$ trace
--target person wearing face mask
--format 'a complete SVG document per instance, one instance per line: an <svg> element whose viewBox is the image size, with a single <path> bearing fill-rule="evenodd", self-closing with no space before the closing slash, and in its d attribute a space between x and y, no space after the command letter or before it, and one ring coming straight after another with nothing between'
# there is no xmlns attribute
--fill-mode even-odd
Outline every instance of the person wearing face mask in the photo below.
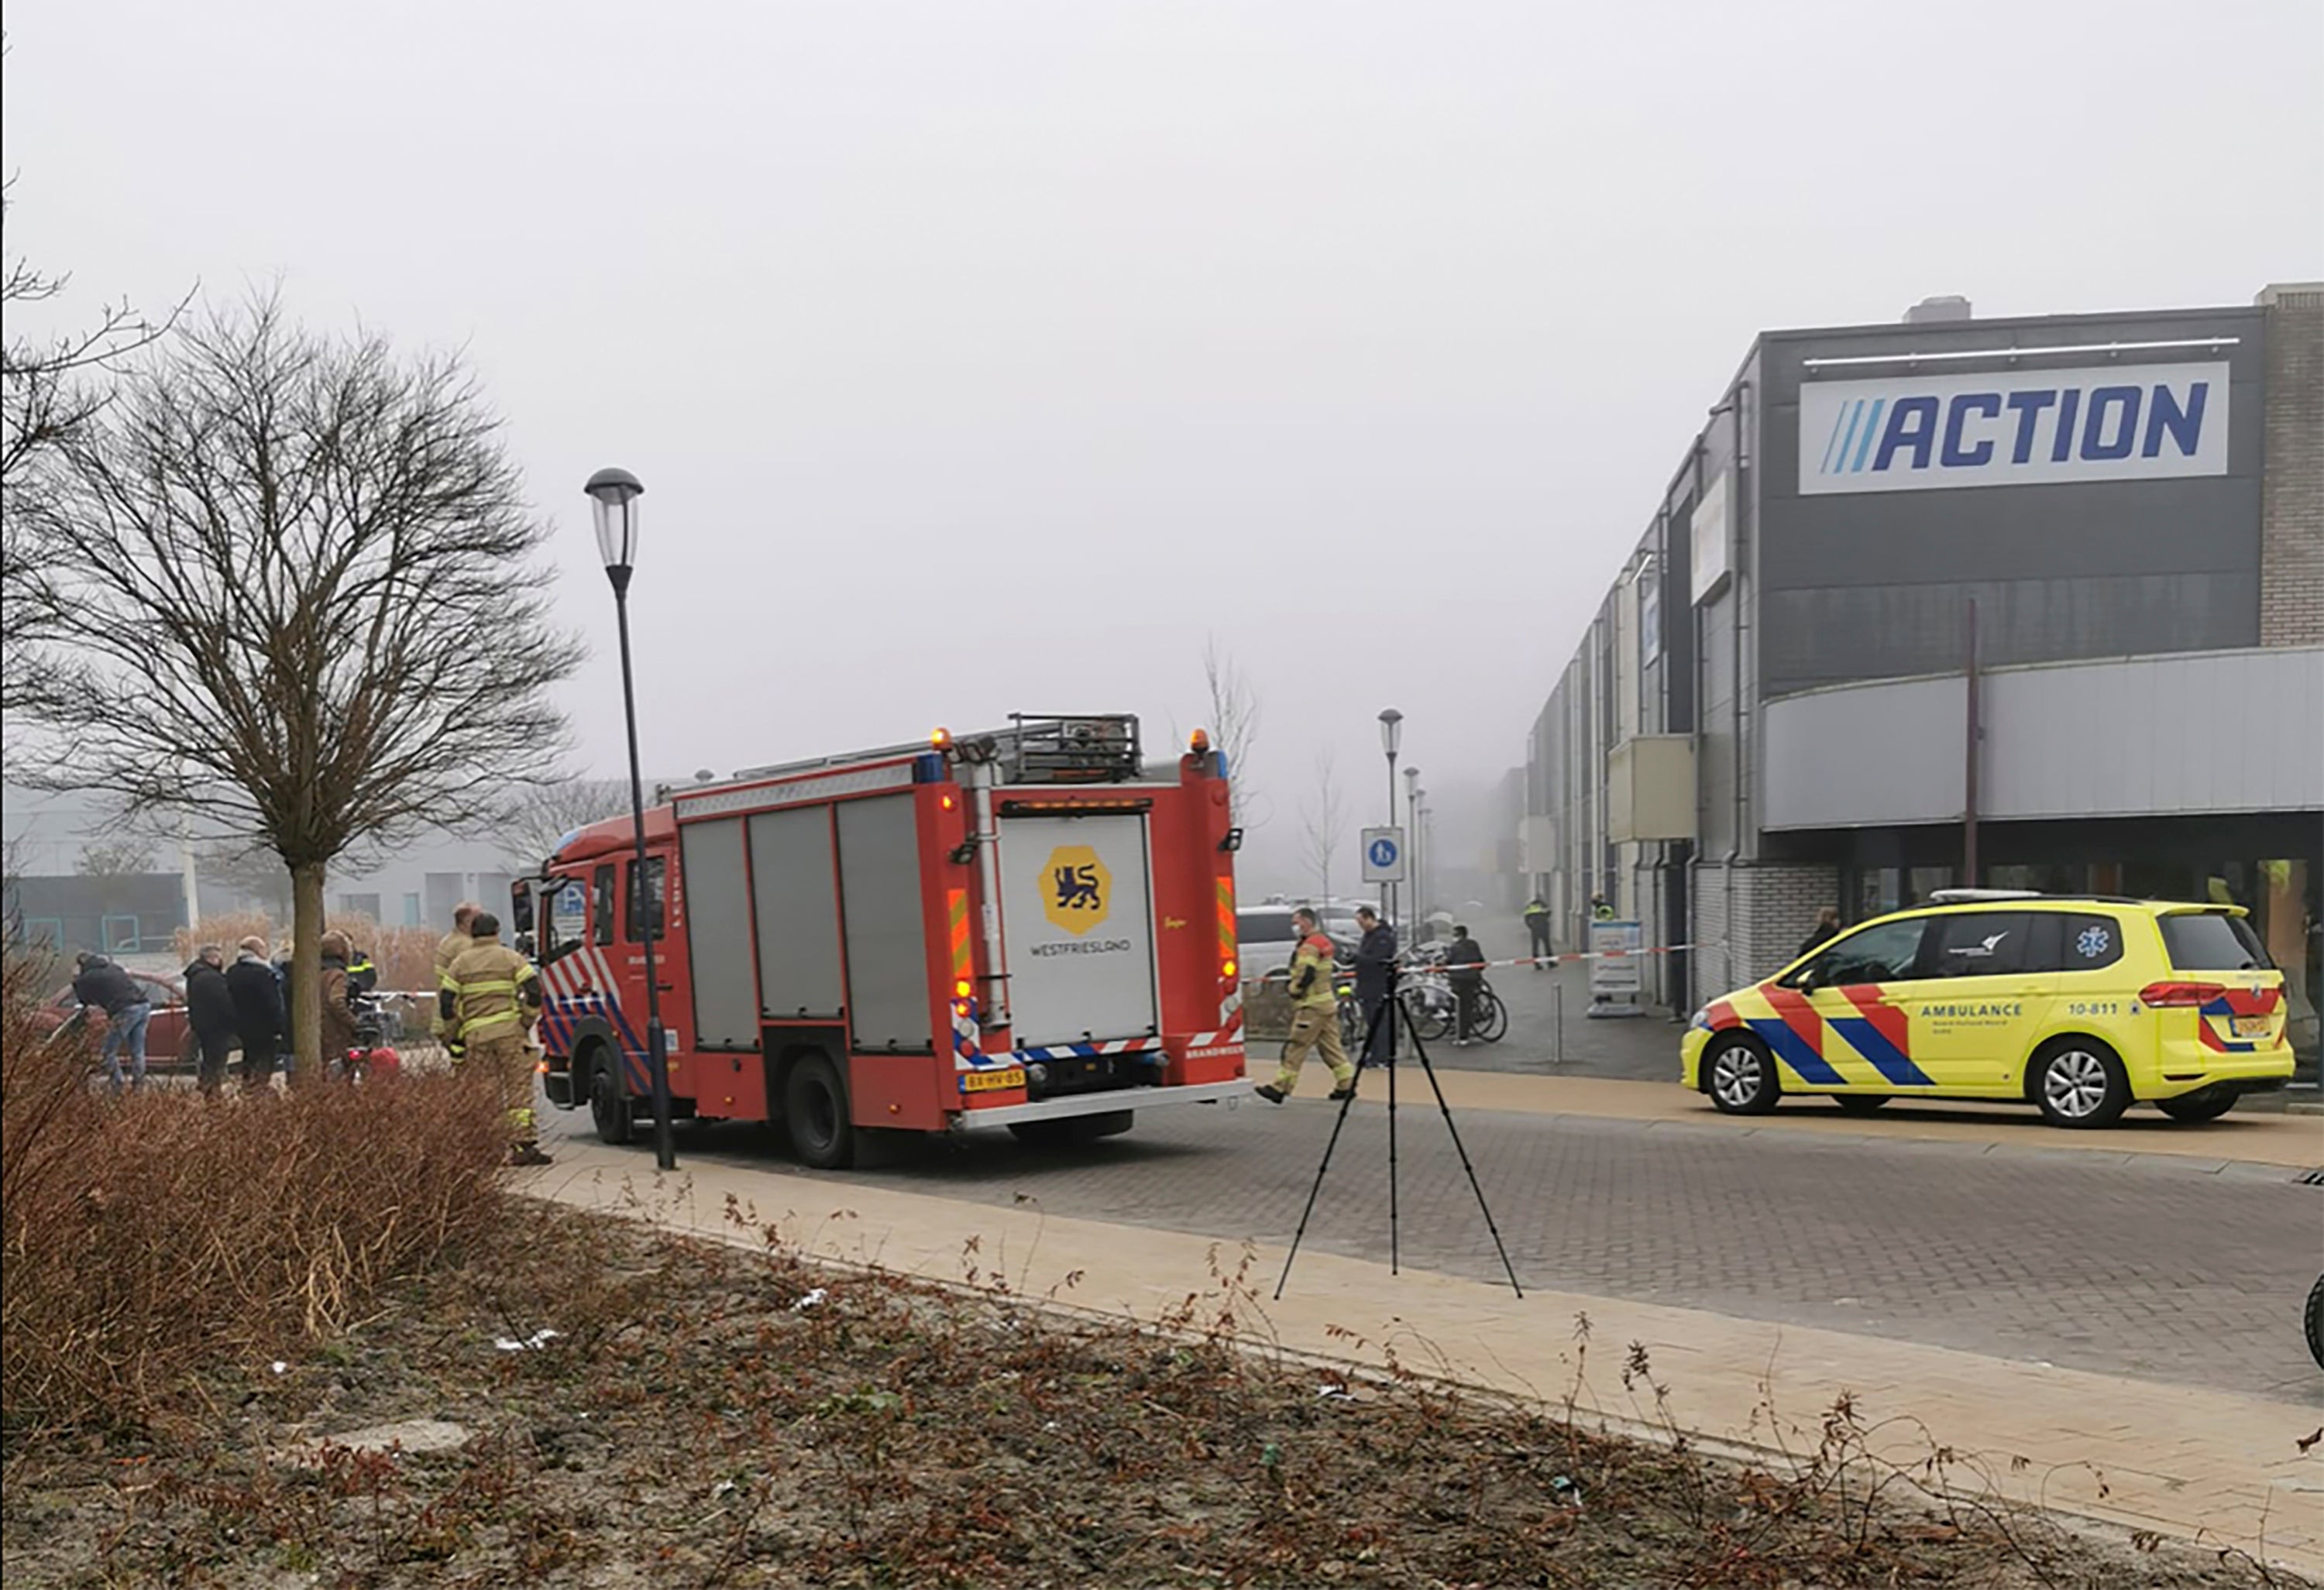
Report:
<svg viewBox="0 0 2324 1590"><path fill-rule="evenodd" d="M1294 913L1294 924L1301 940L1293 962L1289 988L1293 1007L1293 1022L1275 1082L1256 1088L1257 1095L1278 1105L1294 1090L1307 1055L1320 1046L1336 1086L1329 1097L1338 1102L1354 1098L1357 1075L1346 1054L1340 1033L1334 973L1335 946L1322 932L1314 911L1304 906Z"/></svg>

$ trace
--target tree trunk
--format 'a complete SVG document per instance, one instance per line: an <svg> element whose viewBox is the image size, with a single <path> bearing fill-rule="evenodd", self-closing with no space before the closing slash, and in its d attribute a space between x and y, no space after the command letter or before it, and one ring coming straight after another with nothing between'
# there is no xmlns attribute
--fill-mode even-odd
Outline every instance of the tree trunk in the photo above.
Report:
<svg viewBox="0 0 2324 1590"><path fill-rule="evenodd" d="M329 1057L322 1055L322 1011L320 988L320 938L324 930L325 864L318 861L300 863L290 869L292 886L292 1006L290 1014L296 1065L291 1078L295 1085L306 1085L327 1078Z"/></svg>

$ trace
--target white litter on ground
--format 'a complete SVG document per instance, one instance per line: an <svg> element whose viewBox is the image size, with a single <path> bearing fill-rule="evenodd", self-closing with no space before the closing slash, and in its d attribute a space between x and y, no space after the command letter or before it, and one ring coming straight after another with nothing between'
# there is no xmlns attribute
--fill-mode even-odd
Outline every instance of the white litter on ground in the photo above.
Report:
<svg viewBox="0 0 2324 1590"><path fill-rule="evenodd" d="M540 1350L550 1341L559 1337L562 1334L551 1328L544 1328L521 1340L504 1337L496 1338L494 1345L499 1351L509 1352Z"/></svg>

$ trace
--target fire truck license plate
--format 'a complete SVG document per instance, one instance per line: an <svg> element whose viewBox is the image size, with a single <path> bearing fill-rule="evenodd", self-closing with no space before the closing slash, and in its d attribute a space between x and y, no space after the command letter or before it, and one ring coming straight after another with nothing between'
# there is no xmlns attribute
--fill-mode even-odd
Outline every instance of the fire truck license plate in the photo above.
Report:
<svg viewBox="0 0 2324 1590"><path fill-rule="evenodd" d="M967 1071L962 1075L961 1086L964 1092L1002 1090L1024 1087L1027 1075L1021 1067Z"/></svg>

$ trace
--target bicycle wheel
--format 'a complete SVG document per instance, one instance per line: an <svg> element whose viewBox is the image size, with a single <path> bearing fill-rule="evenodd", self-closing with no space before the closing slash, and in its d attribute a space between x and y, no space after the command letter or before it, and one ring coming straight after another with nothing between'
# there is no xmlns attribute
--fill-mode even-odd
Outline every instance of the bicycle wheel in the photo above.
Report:
<svg viewBox="0 0 2324 1590"><path fill-rule="evenodd" d="M1367 1034L1361 1005L1353 998L1342 997L1338 1004L1338 1018L1343 1045L1351 1058L1356 1058Z"/></svg>
<svg viewBox="0 0 2324 1590"><path fill-rule="evenodd" d="M1412 992L1404 997L1413 1029L1423 1041L1441 1041L1452 1031L1452 1009L1449 999L1442 998L1435 990Z"/></svg>
<svg viewBox="0 0 2324 1590"><path fill-rule="evenodd" d="M1497 993L1488 988L1480 990L1477 997L1477 1025L1471 1036L1483 1042L1495 1043L1506 1034L1508 1028L1508 1009Z"/></svg>

